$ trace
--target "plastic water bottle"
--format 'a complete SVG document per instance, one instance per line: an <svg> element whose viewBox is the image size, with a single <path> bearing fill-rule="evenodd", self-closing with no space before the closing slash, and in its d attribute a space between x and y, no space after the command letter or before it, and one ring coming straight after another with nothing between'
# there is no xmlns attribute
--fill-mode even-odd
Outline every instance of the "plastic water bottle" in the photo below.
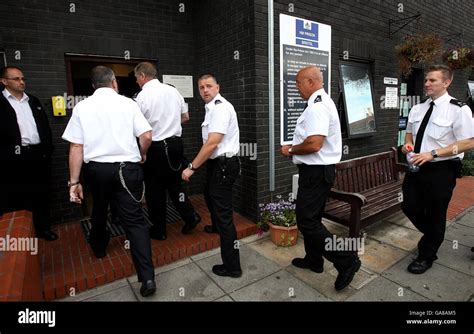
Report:
<svg viewBox="0 0 474 334"><path fill-rule="evenodd" d="M420 168L420 167L414 164L413 162L413 158L416 152L410 151L406 154L406 157L408 165L408 171L412 173L418 172Z"/></svg>

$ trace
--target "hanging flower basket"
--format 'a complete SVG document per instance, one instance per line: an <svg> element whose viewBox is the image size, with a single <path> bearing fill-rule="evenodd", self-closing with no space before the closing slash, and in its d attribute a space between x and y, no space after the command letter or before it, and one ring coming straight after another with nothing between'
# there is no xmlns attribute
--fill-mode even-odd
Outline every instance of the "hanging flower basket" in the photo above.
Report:
<svg viewBox="0 0 474 334"><path fill-rule="evenodd" d="M459 48L449 49L442 55L443 62L453 70L469 68L474 65L474 49L467 48L463 47L457 47Z"/></svg>
<svg viewBox="0 0 474 334"><path fill-rule="evenodd" d="M437 34L417 34L415 35L409 35L405 36L404 41L395 47L396 53L398 59L400 72L403 76L407 77L411 74L413 65L420 65L434 62L438 58L441 53L442 47L442 40Z"/></svg>

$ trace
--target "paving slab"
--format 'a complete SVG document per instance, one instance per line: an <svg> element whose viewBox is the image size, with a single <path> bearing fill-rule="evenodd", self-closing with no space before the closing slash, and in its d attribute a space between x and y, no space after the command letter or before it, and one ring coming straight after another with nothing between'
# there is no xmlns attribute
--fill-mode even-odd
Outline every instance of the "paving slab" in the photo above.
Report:
<svg viewBox="0 0 474 334"><path fill-rule="evenodd" d="M470 276L444 266L435 262L432 268L420 275L415 275L408 272L406 268L416 256L407 256L407 257L382 274L382 276L401 286L409 289L433 301L467 301L474 293L474 279Z"/></svg>
<svg viewBox="0 0 474 334"><path fill-rule="evenodd" d="M462 272L473 277L472 279L474 280L474 252L472 252L470 248L459 244L457 245L449 240L445 240L441 246L438 252L438 260L435 262L437 263L458 271Z"/></svg>
<svg viewBox="0 0 474 334"><path fill-rule="evenodd" d="M91 289L87 290L83 292L79 293L74 296L69 296L62 299L56 301L64 301L68 302L70 301L75 302L80 301L94 297L108 292L123 287L129 286L127 279L122 279Z"/></svg>
<svg viewBox="0 0 474 334"><path fill-rule="evenodd" d="M383 277L378 277L361 289L357 291L345 301L429 301L429 299L420 295L393 282Z"/></svg>
<svg viewBox="0 0 474 334"><path fill-rule="evenodd" d="M329 261L325 261L324 266L324 273L316 273L306 269L301 269L291 265L286 268L287 271L323 295L331 300L338 301L343 301L355 293L356 289L366 284L376 277L376 275L369 272L363 268L358 271L350 285L345 289L341 291L335 291L334 285L337 275L337 271Z"/></svg>
<svg viewBox="0 0 474 334"><path fill-rule="evenodd" d="M367 228L367 237L374 239L401 249L407 251L411 251L416 249L418 242L422 235L420 232L398 225L392 223L386 222L381 223L383 224L378 223Z"/></svg>
<svg viewBox="0 0 474 334"><path fill-rule="evenodd" d="M224 296L219 298L213 301L216 302L234 302L234 300L230 297L227 295Z"/></svg>
<svg viewBox="0 0 474 334"><path fill-rule="evenodd" d="M369 238L365 238L364 247L364 253L360 254L360 258L363 264L363 266L371 271L378 273L381 273L386 270L406 256L408 255L408 252L392 246L383 242Z"/></svg>
<svg viewBox="0 0 474 334"><path fill-rule="evenodd" d="M472 208L467 210L456 218L455 221L457 223L471 227L473 227L474 229L474 208Z"/></svg>
<svg viewBox="0 0 474 334"><path fill-rule="evenodd" d="M382 222L386 222L394 224L418 231L418 230L402 211L400 211L383 219Z"/></svg>
<svg viewBox="0 0 474 334"><path fill-rule="evenodd" d="M456 241L460 244L469 247L474 247L474 228L463 224L455 223L446 229L445 239L452 241Z"/></svg>
<svg viewBox="0 0 474 334"><path fill-rule="evenodd" d="M349 228L341 224L325 219L321 220L330 233L337 235L339 237L344 237L348 236L349 232Z"/></svg>
<svg viewBox="0 0 474 334"><path fill-rule="evenodd" d="M127 285L120 288L109 291L84 300L82 301L89 302L112 302L110 301L117 302L134 302L138 301L136 296L131 287L131 286Z"/></svg>
<svg viewBox="0 0 474 334"><path fill-rule="evenodd" d="M286 302L293 301L328 301L330 300L314 289L284 270L281 270L255 283L231 293L232 298L237 301L282 301Z"/></svg>
<svg viewBox="0 0 474 334"><path fill-rule="evenodd" d="M193 263L159 274L155 278L157 289L155 294L149 297L144 298L139 293L141 283L134 283L132 286L136 292L140 301L211 301L217 299L225 294L223 290L218 287L196 264Z"/></svg>
<svg viewBox="0 0 474 334"><path fill-rule="evenodd" d="M166 272L185 265L192 263L191 259L190 258L186 258L172 263L157 267L156 266L154 270L155 276L161 273ZM132 284L138 282L138 278L136 274L132 276L127 278L130 283Z"/></svg>
<svg viewBox="0 0 474 334"><path fill-rule="evenodd" d="M222 264L221 255L217 254L206 258L200 261L196 262L199 266L203 270L211 277L213 281L227 293L229 293L262 279L280 270L280 266L261 255L256 251L252 249L247 245L243 245L240 250L240 258L243 275L239 278L221 277L212 273L212 266L218 264Z"/></svg>
<svg viewBox="0 0 474 334"><path fill-rule="evenodd" d="M269 239L259 241L248 245L248 246L267 258L271 260L276 263L282 267L285 267L291 264L292 259L296 257L305 257L304 242L303 238L298 238L296 245L289 247L281 247L277 246Z"/></svg>

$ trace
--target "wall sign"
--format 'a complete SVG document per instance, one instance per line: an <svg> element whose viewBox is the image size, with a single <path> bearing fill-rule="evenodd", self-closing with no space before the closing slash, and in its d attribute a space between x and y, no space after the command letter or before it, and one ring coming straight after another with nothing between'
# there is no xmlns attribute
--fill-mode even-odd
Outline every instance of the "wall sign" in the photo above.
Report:
<svg viewBox="0 0 474 334"><path fill-rule="evenodd" d="M331 26L303 19L280 14L280 142L282 145L291 144L297 120L304 110L306 103L299 95L296 85L296 75L300 69L310 66L317 66L321 69L324 79L324 87L328 94L330 94L331 52Z"/></svg>

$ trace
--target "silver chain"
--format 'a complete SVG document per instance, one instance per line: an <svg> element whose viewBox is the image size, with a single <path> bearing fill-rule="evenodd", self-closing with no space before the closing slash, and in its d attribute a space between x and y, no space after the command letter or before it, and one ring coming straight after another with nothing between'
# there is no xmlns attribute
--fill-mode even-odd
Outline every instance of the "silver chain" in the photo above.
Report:
<svg viewBox="0 0 474 334"><path fill-rule="evenodd" d="M168 146L166 140L164 140L165 154L167 158L168 164L171 170L175 171L175 172L180 170L182 167L182 163L180 163L178 168L177 169L173 168L173 167L170 160L168 150Z"/></svg>
<svg viewBox="0 0 474 334"><path fill-rule="evenodd" d="M119 172L119 176L121 183L123 187L128 193L134 201L138 203L142 203L144 199L145 193L145 184L143 181L143 188L142 195L140 200L137 200L130 191L126 185L125 181L123 177L122 169L126 164L122 162L121 164L120 162Z"/></svg>

